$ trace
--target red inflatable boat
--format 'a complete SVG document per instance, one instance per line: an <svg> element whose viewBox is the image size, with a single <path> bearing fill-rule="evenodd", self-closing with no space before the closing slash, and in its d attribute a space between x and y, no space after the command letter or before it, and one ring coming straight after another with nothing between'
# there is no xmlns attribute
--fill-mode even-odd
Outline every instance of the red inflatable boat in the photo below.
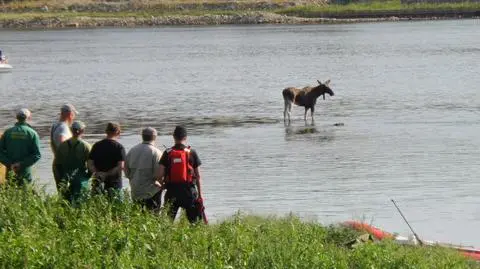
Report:
<svg viewBox="0 0 480 269"><path fill-rule="evenodd" d="M359 231L363 231L369 233L377 239L381 240L386 239L392 239L397 242L402 244L417 245L417 240L413 239L403 236L397 236L382 230L369 224L357 221L347 221L342 224ZM480 249L478 249L454 245L431 241L422 240L423 244L431 246L438 246L452 248L458 250L462 254L475 260L480 261Z"/></svg>

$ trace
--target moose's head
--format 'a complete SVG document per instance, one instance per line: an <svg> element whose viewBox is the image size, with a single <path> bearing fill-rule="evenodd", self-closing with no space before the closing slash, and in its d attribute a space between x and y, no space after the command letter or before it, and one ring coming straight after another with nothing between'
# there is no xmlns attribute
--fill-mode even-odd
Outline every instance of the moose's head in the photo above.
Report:
<svg viewBox="0 0 480 269"><path fill-rule="evenodd" d="M318 80L316 81L320 84L314 88L316 89L314 90L318 91L319 95L323 95L323 99L325 100L325 95L326 93L330 95L330 96L334 96L334 92L332 90L329 86L330 80L325 81L327 82L322 83L322 82Z"/></svg>

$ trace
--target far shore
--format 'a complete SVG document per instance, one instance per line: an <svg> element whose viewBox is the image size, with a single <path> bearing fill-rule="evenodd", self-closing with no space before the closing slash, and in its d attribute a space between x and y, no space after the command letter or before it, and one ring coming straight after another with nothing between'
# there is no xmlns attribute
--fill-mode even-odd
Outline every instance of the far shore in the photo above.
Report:
<svg viewBox="0 0 480 269"><path fill-rule="evenodd" d="M191 4L180 2L173 2L168 5L132 6L125 4L108 5L102 4L91 4L65 6L41 5L37 2L19 2L26 4L8 5L0 6L0 29L37 29L82 28L117 27L129 28L134 27L154 27L170 25L237 25L260 24L330 24L399 21L430 20L461 19L480 19L480 3L414 4L401 4L399 0L361 4L333 5L297 4L293 2L281 2L267 5L263 2L249 2L241 4L230 4L222 2Z"/></svg>
<svg viewBox="0 0 480 269"><path fill-rule="evenodd" d="M51 16L45 17L39 16L11 18L5 19L0 19L0 29L50 29L73 28L91 28L114 27L126 28L141 27L150 27L174 25L239 25L262 24L291 24L295 25L306 24L334 24L384 22L407 21L443 20L462 19L476 19L480 18L471 14L433 14L429 16L414 16L410 15L394 14L387 16L347 16L331 17L309 18L281 15L265 12L247 12L230 15L214 15L208 14L199 16L189 15L144 16L135 16L117 17L113 16L105 17L96 17L77 15L79 16Z"/></svg>

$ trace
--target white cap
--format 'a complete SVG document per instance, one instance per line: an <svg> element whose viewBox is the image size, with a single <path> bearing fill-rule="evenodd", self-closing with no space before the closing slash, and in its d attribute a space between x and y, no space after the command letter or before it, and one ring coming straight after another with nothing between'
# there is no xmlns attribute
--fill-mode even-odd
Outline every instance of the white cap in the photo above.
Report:
<svg viewBox="0 0 480 269"><path fill-rule="evenodd" d="M62 113L67 112L72 112L76 114L76 115L80 114L78 112L72 104L65 104L61 107L61 111Z"/></svg>
<svg viewBox="0 0 480 269"><path fill-rule="evenodd" d="M26 108L22 108L20 109L16 112L16 116L18 120L25 120L29 118L30 118L31 114L31 112Z"/></svg>

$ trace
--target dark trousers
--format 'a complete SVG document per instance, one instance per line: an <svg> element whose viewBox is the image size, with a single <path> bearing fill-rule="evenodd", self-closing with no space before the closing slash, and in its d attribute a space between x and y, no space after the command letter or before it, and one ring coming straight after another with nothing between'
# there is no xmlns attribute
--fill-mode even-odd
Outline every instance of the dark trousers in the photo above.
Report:
<svg viewBox="0 0 480 269"><path fill-rule="evenodd" d="M161 201L162 191L158 191L154 196L148 199L140 200L137 202L141 205L147 209L157 213L160 211L161 207Z"/></svg>
<svg viewBox="0 0 480 269"><path fill-rule="evenodd" d="M193 184L167 184L167 190L165 196L165 203L168 209L168 214L172 220L174 220L179 208L183 208L186 212L186 215L190 223L193 223L201 220L201 215L196 206L196 200L198 197L198 192Z"/></svg>
<svg viewBox="0 0 480 269"><path fill-rule="evenodd" d="M61 190L60 182L61 180L60 175L59 175L57 170L56 167L55 158L52 163L52 170L54 178L57 191L58 192L62 191Z"/></svg>
<svg viewBox="0 0 480 269"><path fill-rule="evenodd" d="M121 178L107 178L104 182L99 180L93 177L92 181L92 185L91 194L93 195L106 194L108 198L120 201L122 201L124 197L123 198L122 185Z"/></svg>
<svg viewBox="0 0 480 269"><path fill-rule="evenodd" d="M32 183L32 177L30 173L17 174L12 170L8 168L6 169L5 178L7 183L18 187L24 187Z"/></svg>

